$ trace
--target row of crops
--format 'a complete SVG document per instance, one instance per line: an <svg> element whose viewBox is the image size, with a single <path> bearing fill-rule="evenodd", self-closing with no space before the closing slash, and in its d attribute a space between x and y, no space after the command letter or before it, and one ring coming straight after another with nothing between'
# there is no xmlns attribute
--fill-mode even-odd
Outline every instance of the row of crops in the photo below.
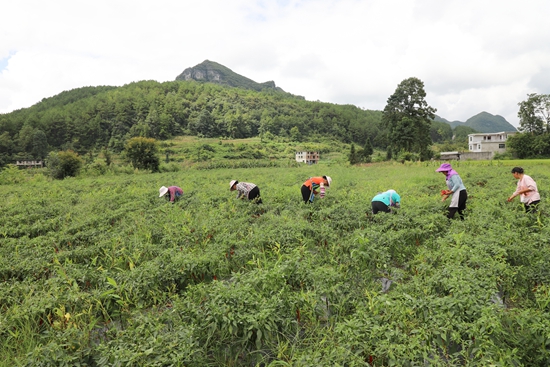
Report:
<svg viewBox="0 0 550 367"><path fill-rule="evenodd" d="M519 202L507 203L506 198L516 189L509 165L493 162L462 162L455 166L468 188L469 198L465 221L448 221L444 215L448 202L442 203L438 192L445 187L443 176L434 172L440 163L384 164L365 167L319 166L194 170L157 174L142 174L73 178L59 181L31 178L20 184L0 185L3 202L0 214L0 356L0 366L444 366L545 366L550 364L550 240L547 199L550 195L549 165L545 161L520 163L537 182L543 200L538 214L525 214ZM325 198L307 206L301 202L300 185L312 175L330 175L334 181ZM377 192L393 188L402 196L402 205L396 214L370 215L370 200ZM227 186L232 178L257 183L262 190L262 206L238 200ZM178 185L185 191L182 199L173 206L157 196L159 186Z"/></svg>

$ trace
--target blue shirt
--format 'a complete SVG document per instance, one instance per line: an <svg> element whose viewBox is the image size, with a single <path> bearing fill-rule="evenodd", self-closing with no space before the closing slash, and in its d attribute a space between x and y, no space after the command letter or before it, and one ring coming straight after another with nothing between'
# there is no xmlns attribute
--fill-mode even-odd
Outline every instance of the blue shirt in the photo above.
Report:
<svg viewBox="0 0 550 367"><path fill-rule="evenodd" d="M392 193L386 191L378 194L371 200L373 201L377 201L382 202L387 205L390 206L395 206L396 203L400 203L400 197L397 193L393 192L390 192Z"/></svg>
<svg viewBox="0 0 550 367"><path fill-rule="evenodd" d="M451 191L456 192L463 190L466 190L465 185L464 185L462 180L458 174L453 174L446 182L447 186Z"/></svg>

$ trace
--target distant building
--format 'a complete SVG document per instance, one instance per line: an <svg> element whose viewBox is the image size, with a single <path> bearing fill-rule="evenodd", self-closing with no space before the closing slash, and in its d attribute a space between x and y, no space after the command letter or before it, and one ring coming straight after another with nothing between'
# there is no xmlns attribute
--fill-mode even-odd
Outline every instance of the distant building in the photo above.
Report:
<svg viewBox="0 0 550 367"><path fill-rule="evenodd" d="M319 162L320 157L319 152L308 152L305 151L301 152L296 152L295 158L296 157L296 162L303 162L309 164L315 164Z"/></svg>
<svg viewBox="0 0 550 367"><path fill-rule="evenodd" d="M16 166L31 167L42 167L44 166L43 161L39 160L17 160L16 162Z"/></svg>
<svg viewBox="0 0 550 367"><path fill-rule="evenodd" d="M494 153L504 153L506 150L506 142L508 138L517 132L499 132L497 133L483 133L469 134L468 137L469 151L479 153L489 152Z"/></svg>
<svg viewBox="0 0 550 367"><path fill-rule="evenodd" d="M453 152L440 152L440 160L460 160L460 157L461 153L457 151Z"/></svg>

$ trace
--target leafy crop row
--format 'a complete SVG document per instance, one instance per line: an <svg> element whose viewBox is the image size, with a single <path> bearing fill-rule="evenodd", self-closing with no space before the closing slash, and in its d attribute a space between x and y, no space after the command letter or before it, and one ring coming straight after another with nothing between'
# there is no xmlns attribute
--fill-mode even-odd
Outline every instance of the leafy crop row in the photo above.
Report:
<svg viewBox="0 0 550 367"><path fill-rule="evenodd" d="M444 215L447 203L440 202L439 190L445 186L442 177L434 172L437 163L390 164L361 167L303 166L190 170L150 175L105 176L57 181L35 180L0 186L4 202L0 216L0 352L5 366L172 366L264 365L279 366L343 365L352 366L547 365L550 361L550 256L548 220L548 165L544 162L525 163L525 170L537 181L543 200L539 214L527 215L518 203L506 203L506 199L516 187L508 165L461 162L456 168L466 184L470 197L465 221L448 221ZM301 202L300 187L305 178L320 174L332 175L334 182L325 199L306 205ZM370 199L379 191L394 188L403 198L402 208L395 214L370 215ZM264 203L256 206L236 199L226 186L231 178L258 183ZM174 184L184 188L184 198L173 205L158 197L158 186Z"/></svg>

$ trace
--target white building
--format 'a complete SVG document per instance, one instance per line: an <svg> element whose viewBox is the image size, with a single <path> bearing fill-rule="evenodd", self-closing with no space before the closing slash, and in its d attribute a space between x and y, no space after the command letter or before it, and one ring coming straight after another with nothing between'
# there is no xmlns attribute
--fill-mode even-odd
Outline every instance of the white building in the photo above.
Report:
<svg viewBox="0 0 550 367"><path fill-rule="evenodd" d="M319 162L320 156L318 152L309 152L304 151L300 152L296 152L296 153L295 157L297 162L303 162L309 164L314 164Z"/></svg>
<svg viewBox="0 0 550 367"><path fill-rule="evenodd" d="M516 132L499 132L495 133L483 133L469 134L468 136L469 152L494 152L502 153L506 151L506 142L509 136L516 134Z"/></svg>

